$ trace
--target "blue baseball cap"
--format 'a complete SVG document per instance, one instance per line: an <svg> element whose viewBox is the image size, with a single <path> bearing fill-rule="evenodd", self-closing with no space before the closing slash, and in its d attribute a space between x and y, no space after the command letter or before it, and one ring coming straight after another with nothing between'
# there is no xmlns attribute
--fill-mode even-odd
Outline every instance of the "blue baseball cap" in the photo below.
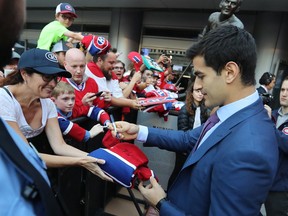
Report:
<svg viewBox="0 0 288 216"><path fill-rule="evenodd" d="M58 14L56 13L65 14L70 14L74 17L77 18L77 16L75 10L72 5L71 5L68 3L61 3L57 5L55 13Z"/></svg>
<svg viewBox="0 0 288 216"><path fill-rule="evenodd" d="M56 74L59 76L65 77L67 78L71 78L71 73L67 71L60 68L58 62L57 58L54 53L53 53L49 51L36 48L34 48L27 51L26 51L22 54L20 59L18 63L18 69L31 68L42 74L52 75Z"/></svg>

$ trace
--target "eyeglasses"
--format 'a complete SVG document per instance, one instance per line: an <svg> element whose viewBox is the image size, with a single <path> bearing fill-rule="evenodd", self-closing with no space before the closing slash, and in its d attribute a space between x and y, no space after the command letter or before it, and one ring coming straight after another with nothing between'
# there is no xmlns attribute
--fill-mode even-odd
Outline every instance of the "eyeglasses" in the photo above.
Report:
<svg viewBox="0 0 288 216"><path fill-rule="evenodd" d="M40 73L42 72L37 71L32 68L25 68L25 70L28 74L32 74L34 73L39 74L42 78L43 81L47 83L51 82L53 80L57 83L59 83L62 79L62 77L56 74L51 75L45 74Z"/></svg>
<svg viewBox="0 0 288 216"><path fill-rule="evenodd" d="M61 17L65 20L70 19L68 20L73 22L74 21L74 17L65 15L63 14L61 14Z"/></svg>
<svg viewBox="0 0 288 216"><path fill-rule="evenodd" d="M53 79L56 84L60 82L62 78L62 77L55 75L49 75L45 74L37 73L38 74L41 76L43 81L47 83L50 83Z"/></svg>
<svg viewBox="0 0 288 216"><path fill-rule="evenodd" d="M114 67L114 70L123 70L125 68L123 67Z"/></svg>

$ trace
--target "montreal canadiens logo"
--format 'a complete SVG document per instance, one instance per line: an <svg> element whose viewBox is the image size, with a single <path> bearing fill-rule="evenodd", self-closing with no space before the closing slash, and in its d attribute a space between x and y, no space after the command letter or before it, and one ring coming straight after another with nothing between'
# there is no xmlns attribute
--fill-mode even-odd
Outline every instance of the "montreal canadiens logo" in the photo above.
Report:
<svg viewBox="0 0 288 216"><path fill-rule="evenodd" d="M65 9L69 11L72 11L72 7L69 5L65 5Z"/></svg>
<svg viewBox="0 0 288 216"><path fill-rule="evenodd" d="M99 45L104 45L104 44L106 40L104 37L98 37L97 42Z"/></svg>
<svg viewBox="0 0 288 216"><path fill-rule="evenodd" d="M284 127L282 131L285 135L288 135L288 127Z"/></svg>
<svg viewBox="0 0 288 216"><path fill-rule="evenodd" d="M58 63L57 57L51 52L47 52L45 55L46 59L52 62Z"/></svg>

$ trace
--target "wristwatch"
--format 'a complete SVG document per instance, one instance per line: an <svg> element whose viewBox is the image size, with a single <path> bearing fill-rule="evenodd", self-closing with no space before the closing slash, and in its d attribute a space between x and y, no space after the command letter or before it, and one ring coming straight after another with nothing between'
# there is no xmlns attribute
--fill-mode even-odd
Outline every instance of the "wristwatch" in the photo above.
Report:
<svg viewBox="0 0 288 216"><path fill-rule="evenodd" d="M157 211L160 212L160 208L161 208L163 202L168 201L168 198L166 197L162 198L156 205L157 206L155 206Z"/></svg>

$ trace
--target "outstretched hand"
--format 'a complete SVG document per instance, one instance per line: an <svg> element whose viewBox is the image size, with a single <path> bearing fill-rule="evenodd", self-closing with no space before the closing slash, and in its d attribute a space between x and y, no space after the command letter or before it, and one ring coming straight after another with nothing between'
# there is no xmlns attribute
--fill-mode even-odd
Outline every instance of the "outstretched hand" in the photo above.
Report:
<svg viewBox="0 0 288 216"><path fill-rule="evenodd" d="M99 124L98 124L96 125L95 125L91 128L89 132L90 132L90 138L92 138L96 136L100 133L104 132L103 128L104 127Z"/></svg>
<svg viewBox="0 0 288 216"><path fill-rule="evenodd" d="M117 134L117 138L124 140L131 140L136 139L139 131L139 126L134 124L129 123L124 121L117 121L119 122L115 122L116 130L115 132L115 129L111 123L108 127L111 130L113 137L116 137L116 132Z"/></svg>
<svg viewBox="0 0 288 216"><path fill-rule="evenodd" d="M99 177L104 180L108 181L113 182L113 179L106 175L98 165L97 163L101 164L105 164L105 160L101 159L97 159L93 157L88 156L80 159L80 165Z"/></svg>

